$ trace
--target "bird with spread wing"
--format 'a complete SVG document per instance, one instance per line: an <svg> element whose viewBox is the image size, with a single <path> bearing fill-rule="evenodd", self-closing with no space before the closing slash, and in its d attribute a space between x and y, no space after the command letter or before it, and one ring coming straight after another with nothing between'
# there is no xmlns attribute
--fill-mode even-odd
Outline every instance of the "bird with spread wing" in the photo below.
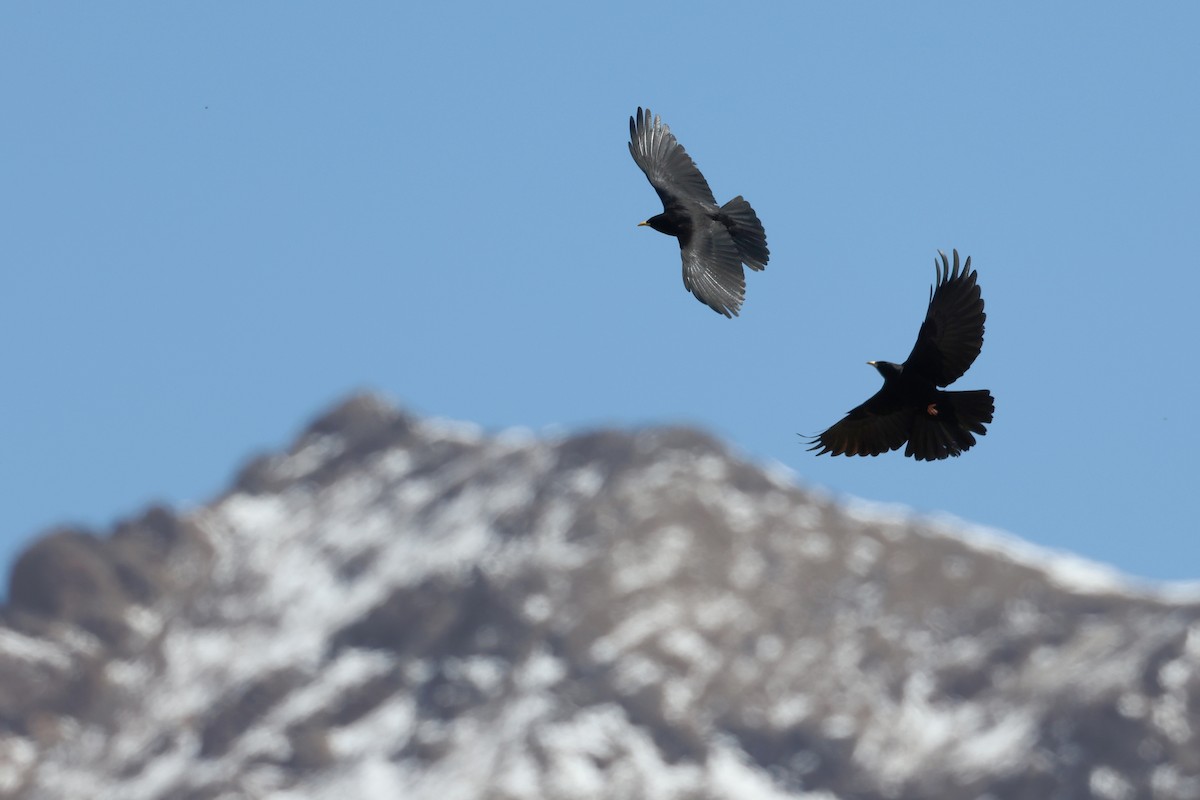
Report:
<svg viewBox="0 0 1200 800"><path fill-rule="evenodd" d="M665 211L639 224L677 238L681 249L684 285L698 300L726 317L736 316L744 300L745 282L743 263L754 270L764 270L769 258L764 228L750 204L740 195L719 207L707 182L691 158L660 118L639 107L636 116L630 118L630 152L661 199Z"/></svg>
<svg viewBox="0 0 1200 800"><path fill-rule="evenodd" d="M880 361L866 362L879 370L885 385L867 401L848 412L843 419L812 439L817 454L872 456L897 449L906 443L905 455L920 460L939 460L962 454L976 443L975 434L984 435L994 413L994 399L988 390L941 391L964 374L981 352L985 320L984 305L969 256L961 269L957 250L953 251L953 267L944 253L939 252L941 263L936 260L937 284L932 288L928 310L911 353L902 364Z"/></svg>

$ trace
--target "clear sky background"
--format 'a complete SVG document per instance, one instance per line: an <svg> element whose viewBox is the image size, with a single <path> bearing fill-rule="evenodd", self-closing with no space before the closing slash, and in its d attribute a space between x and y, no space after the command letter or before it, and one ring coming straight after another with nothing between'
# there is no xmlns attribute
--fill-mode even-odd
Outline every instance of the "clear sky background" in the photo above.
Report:
<svg viewBox="0 0 1200 800"><path fill-rule="evenodd" d="M1200 579L1200 529L1196 511L1200 353L1200 5L1192 3L888 3L755 5L722 3L254 3L6 4L0 14L0 488L0 565L52 524L81 523L101 530L156 500L187 508L214 496L254 452L284 446L312 417L355 389L377 389L415 413L475 421L490 429L691 423L707 428L753 459L785 463L808 486L957 516L1154 579ZM795 435L817 433L877 390L881 379L865 360L905 358L925 313L936 248L973 255L988 314L983 354L955 388L991 388L996 398L996 422L970 453L940 463L812 456ZM660 113L702 169L720 202L743 193L764 220L772 255L767 271L750 275L742 317L727 321L684 292L677 242L636 224L662 208L627 151L628 118L640 104Z"/></svg>

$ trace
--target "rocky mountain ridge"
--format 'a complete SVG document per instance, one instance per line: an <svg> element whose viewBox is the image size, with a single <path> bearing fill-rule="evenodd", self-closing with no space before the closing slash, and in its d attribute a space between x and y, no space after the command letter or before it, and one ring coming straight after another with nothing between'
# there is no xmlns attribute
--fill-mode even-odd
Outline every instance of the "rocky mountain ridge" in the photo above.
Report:
<svg viewBox="0 0 1200 800"><path fill-rule="evenodd" d="M599 431L550 439L517 433L486 435L470 426L417 419L373 396L350 398L314 422L287 451L251 461L223 496L187 514L156 507L104 536L64 529L35 542L16 562L0 631L0 796L15 798L550 798L1200 798L1200 595L1139 587L1093 565L945 522L835 500L734 456L714 439L690 429Z"/></svg>

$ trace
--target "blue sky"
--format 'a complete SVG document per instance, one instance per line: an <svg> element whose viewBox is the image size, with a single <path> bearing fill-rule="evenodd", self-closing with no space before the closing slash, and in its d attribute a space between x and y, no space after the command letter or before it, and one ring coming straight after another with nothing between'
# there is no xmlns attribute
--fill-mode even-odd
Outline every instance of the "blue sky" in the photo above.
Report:
<svg viewBox="0 0 1200 800"><path fill-rule="evenodd" d="M965 518L1154 579L1200 579L1200 538L1192 496L1196 479L1200 266L1199 6L1192 4L790 4L781 8L720 3L444 4L262 2L250 4L7 4L0 13L0 271L0 350L5 376L0 431L0 558L7 564L34 535L60 522L103 528L157 500L186 508L214 496L254 452L285 445L312 416L353 390L377 389L417 413L475 421L490 429L691 423L711 430L754 459L783 462L808 486ZM964 457L927 465L906 458L816 459L795 435L820 431L879 387L869 359L903 360L923 316L937 248L972 255L989 313L983 355L955 388L991 388L998 408L988 435ZM773 257L766 272L751 275L741 318L724 320L684 292L676 241L635 224L662 209L626 148L629 115L641 104L661 114L702 169L720 202L743 193L764 220Z"/></svg>

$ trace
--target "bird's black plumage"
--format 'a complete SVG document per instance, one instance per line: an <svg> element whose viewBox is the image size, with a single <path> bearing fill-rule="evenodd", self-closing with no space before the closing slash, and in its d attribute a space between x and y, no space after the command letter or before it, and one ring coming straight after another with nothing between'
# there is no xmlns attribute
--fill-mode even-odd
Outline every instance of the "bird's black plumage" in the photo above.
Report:
<svg viewBox="0 0 1200 800"><path fill-rule="evenodd" d="M906 455L921 460L938 460L961 454L976 443L975 434L986 434L985 424L993 420L994 402L989 390L940 391L963 375L981 351L986 313L969 256L961 270L957 250L953 252L953 266L940 250L940 265L936 258L937 284L931 291L928 311L910 355L902 364L880 361L870 362L884 378L884 386L867 401L850 411L842 420L814 438L812 448L819 454L872 456L899 448L907 442Z"/></svg>
<svg viewBox="0 0 1200 800"><path fill-rule="evenodd" d="M755 270L764 270L769 258L765 232L753 208L740 195L722 206L718 206L710 188L693 161L660 118L639 107L636 116L630 118L630 152L661 199L665 211L640 224L677 238L681 249L684 285L700 301L727 317L737 316L746 288L742 263Z"/></svg>

